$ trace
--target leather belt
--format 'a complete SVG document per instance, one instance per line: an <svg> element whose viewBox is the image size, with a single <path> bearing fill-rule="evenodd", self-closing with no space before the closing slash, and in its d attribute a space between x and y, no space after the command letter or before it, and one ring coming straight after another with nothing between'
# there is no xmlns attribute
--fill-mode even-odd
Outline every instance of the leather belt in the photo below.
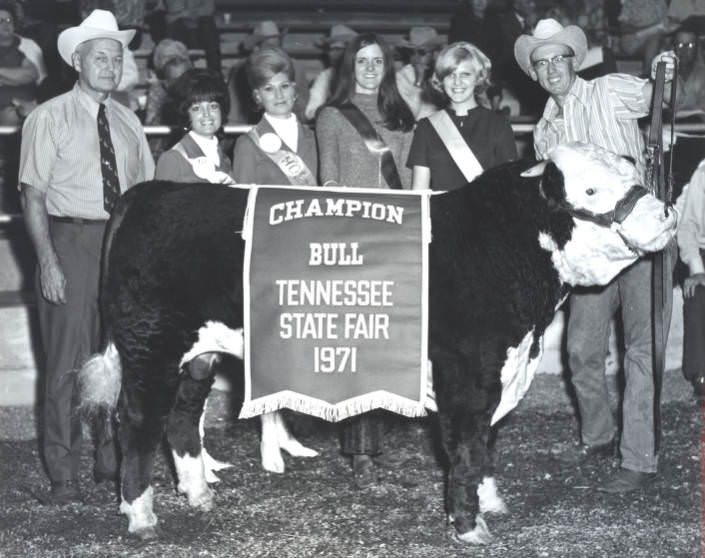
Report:
<svg viewBox="0 0 705 558"><path fill-rule="evenodd" d="M92 219L73 217L62 216L58 216L50 215L49 217L51 221L62 223L76 224L81 225L104 225L107 223L107 219Z"/></svg>

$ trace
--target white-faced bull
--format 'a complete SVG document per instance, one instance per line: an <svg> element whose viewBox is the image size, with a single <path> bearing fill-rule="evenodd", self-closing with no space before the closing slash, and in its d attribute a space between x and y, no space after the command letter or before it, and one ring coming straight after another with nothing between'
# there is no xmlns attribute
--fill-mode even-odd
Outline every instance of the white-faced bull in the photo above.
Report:
<svg viewBox="0 0 705 558"><path fill-rule="evenodd" d="M491 540L481 512L506 509L497 493L487 444L491 426L525 394L540 358L542 337L569 285L605 284L643 252L661 249L673 235L676 217L651 195L628 193L640 182L632 163L595 147L575 144L556 148L548 162L531 168L525 163L510 163L488 171L460 190L431 196L431 215L429 348L443 445L448 455L447 511L461 541L478 544ZM122 197L110 222L106 240L106 268L101 294L107 338L105 352L97 358L99 375L86 366L80 374L84 402L95 408L119 408L119 439L123 455L121 475L122 511L128 515L130 532L144 538L154 536L157 519L152 510L151 474L154 455L165 431L177 464L178 485L193 506L210 509L213 497L205 479L198 423L214 375L208 366L203 374L182 373L180 362L196 342L203 324L214 322L231 332L243 326L242 270L244 245L240 235L248 191L224 187L153 182L136 186ZM584 216L607 214L615 209L620 218L604 225ZM95 389L106 370L114 370L110 390Z"/></svg>

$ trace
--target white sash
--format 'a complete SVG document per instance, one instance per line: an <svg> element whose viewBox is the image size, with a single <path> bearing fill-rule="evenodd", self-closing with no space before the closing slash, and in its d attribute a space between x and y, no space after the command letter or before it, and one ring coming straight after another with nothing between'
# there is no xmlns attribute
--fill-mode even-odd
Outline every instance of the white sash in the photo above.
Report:
<svg viewBox="0 0 705 558"><path fill-rule="evenodd" d="M455 125L445 110L440 110L428 117L432 125L438 134L453 160L468 182L472 180L483 172L483 168L472 151L463 138Z"/></svg>

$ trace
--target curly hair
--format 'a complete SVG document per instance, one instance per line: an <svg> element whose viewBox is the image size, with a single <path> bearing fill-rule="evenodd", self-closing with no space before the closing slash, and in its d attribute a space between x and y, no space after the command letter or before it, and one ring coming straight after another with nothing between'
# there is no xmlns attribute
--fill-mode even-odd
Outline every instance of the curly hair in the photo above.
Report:
<svg viewBox="0 0 705 558"><path fill-rule="evenodd" d="M367 46L375 44L379 46L383 54L384 64L384 73L379 88L377 98L379 111L384 120L384 127L390 130L408 131L412 129L415 122L413 114L399 92L396 83L392 50L383 38L373 33L362 33L350 40L346 47L338 68L338 77L336 86L328 105L335 107L350 102L355 92L355 61L358 51Z"/></svg>
<svg viewBox="0 0 705 558"><path fill-rule="evenodd" d="M186 71L169 86L169 93L172 100L171 104L174 115L174 124L188 129L190 125L189 109L195 103L214 101L218 103L224 120L230 110L230 100L226 85L220 73L209 69L194 68Z"/></svg>

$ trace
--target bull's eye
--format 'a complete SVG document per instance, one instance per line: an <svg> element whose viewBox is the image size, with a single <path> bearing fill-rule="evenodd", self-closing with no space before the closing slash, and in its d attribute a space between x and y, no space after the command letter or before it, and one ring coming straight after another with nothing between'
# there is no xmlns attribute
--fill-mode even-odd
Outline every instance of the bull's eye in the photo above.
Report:
<svg viewBox="0 0 705 558"><path fill-rule="evenodd" d="M586 190L586 194L589 196L591 196L595 194L595 189L593 188L589 188Z"/></svg>

